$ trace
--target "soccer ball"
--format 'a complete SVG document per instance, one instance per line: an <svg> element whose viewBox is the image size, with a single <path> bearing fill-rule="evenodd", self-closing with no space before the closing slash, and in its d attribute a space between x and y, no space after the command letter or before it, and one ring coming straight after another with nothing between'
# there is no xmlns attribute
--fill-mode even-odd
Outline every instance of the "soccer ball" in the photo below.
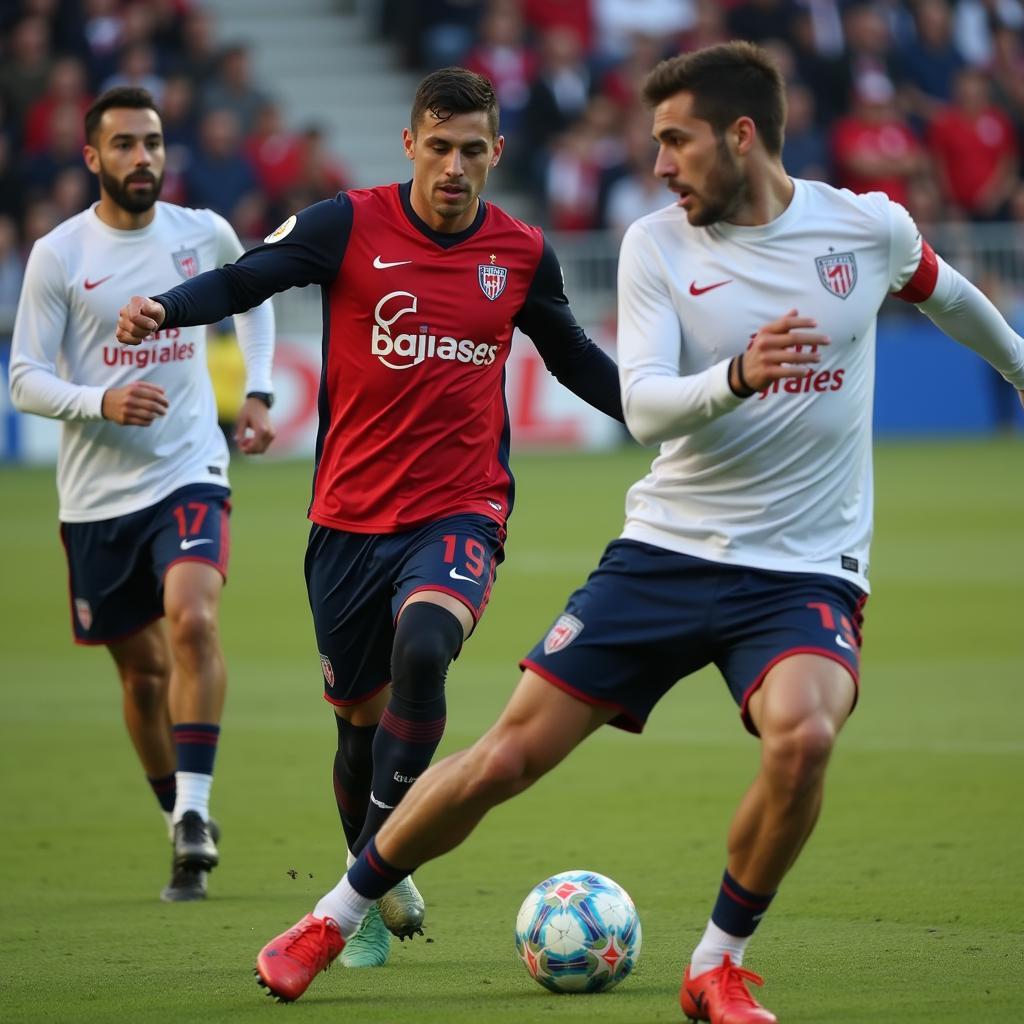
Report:
<svg viewBox="0 0 1024 1024"><path fill-rule="evenodd" d="M617 883L595 871L573 870L554 875L534 887L521 905L516 921L515 940L517 953L531 976L543 986L556 993L595 992L610 990L631 973L640 954L642 937L640 921L631 898Z"/></svg>

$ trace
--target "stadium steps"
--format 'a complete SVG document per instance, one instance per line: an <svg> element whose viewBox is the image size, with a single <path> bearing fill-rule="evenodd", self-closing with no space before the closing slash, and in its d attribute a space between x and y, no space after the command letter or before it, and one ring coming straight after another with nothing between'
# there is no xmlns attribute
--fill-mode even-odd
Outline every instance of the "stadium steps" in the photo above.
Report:
<svg viewBox="0 0 1024 1024"><path fill-rule="evenodd" d="M255 84L281 104L287 123L295 129L314 122L323 128L331 149L346 163L357 187L407 179L410 169L401 147L401 134L419 76L399 69L392 46L374 37L363 3L332 0L205 0L205 6L217 17L219 36L224 43L241 42L249 46Z"/></svg>

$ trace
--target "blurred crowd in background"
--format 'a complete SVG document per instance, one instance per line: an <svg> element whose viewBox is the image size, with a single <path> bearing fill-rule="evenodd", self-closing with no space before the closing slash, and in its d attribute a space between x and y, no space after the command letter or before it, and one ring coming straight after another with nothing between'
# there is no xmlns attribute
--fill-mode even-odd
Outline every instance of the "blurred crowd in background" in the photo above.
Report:
<svg viewBox="0 0 1024 1024"><path fill-rule="evenodd" d="M653 178L649 114L638 97L648 69L665 56L732 38L756 40L773 50L789 85L789 115L784 156L789 172L861 191L881 190L907 206L920 223L1014 221L1024 226L1024 195L1019 160L1024 134L1024 4L1019 0L543 0L382 0L365 4L377 32L394 43L395 67L421 71L462 63L492 78L498 92L507 144L497 184L535 200L535 218L553 231L623 230L633 219L666 204L665 186ZM290 213L350 185L345 140L334 140L335 153L316 124L287 123L275 103L273 81L254 81L247 48L219 36L215 20L200 0L5 0L0 11L0 319L16 304L24 258L34 240L96 199L95 182L82 163L82 115L93 97L114 84L148 87L162 108L168 158L163 198L224 213L244 239L260 238Z"/></svg>

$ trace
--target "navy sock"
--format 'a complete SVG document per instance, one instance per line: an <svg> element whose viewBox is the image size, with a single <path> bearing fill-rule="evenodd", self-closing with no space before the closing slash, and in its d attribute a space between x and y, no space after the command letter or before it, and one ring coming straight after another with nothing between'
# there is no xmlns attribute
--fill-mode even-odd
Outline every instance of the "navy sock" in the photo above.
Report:
<svg viewBox="0 0 1024 1024"><path fill-rule="evenodd" d="M181 723L173 726L173 735L177 756L177 771L211 775L213 771L220 729L218 725L206 723Z"/></svg>
<svg viewBox="0 0 1024 1024"><path fill-rule="evenodd" d="M370 837L362 852L345 874L353 889L365 898L375 900L383 896L396 884L410 874L412 870L395 867L382 858L376 848L374 838Z"/></svg>
<svg viewBox="0 0 1024 1024"><path fill-rule="evenodd" d="M739 937L748 937L754 932L771 903L776 893L758 894L745 889L725 870L719 893L711 917L712 922L728 934Z"/></svg>
<svg viewBox="0 0 1024 1024"><path fill-rule="evenodd" d="M377 726L355 726L350 722L336 715L338 741L333 763L333 788L338 811L348 848L352 850L359 837L364 825L369 798L373 765L372 746Z"/></svg>
<svg viewBox="0 0 1024 1024"><path fill-rule="evenodd" d="M373 739L373 769L371 790L362 833L352 851L357 854L377 832L417 778L429 765L443 735L446 722L444 682L449 664L462 645L462 628L457 618L445 609L427 602L418 602L406 608L398 623L392 656L392 694Z"/></svg>
<svg viewBox="0 0 1024 1024"><path fill-rule="evenodd" d="M149 783L159 803L162 810L169 813L173 812L176 795L176 778L174 772L169 775L157 778L146 776Z"/></svg>

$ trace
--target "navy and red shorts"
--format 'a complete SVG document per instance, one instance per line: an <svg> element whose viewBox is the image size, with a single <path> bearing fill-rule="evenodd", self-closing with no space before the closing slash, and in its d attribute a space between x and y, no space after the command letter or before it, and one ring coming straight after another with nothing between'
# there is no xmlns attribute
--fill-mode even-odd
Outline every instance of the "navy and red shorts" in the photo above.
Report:
<svg viewBox="0 0 1024 1024"><path fill-rule="evenodd" d="M213 565L226 578L229 550L230 490L224 486L194 483L178 489L153 506L122 516L100 521L61 523L60 531L68 562L72 625L77 644L108 644L127 638L163 615L163 581L170 566L182 561L198 561Z"/></svg>
<svg viewBox="0 0 1024 1024"><path fill-rule="evenodd" d="M505 529L496 522L478 514L461 514L438 520L412 530L391 534L359 534L314 524L311 528L305 562L306 581L324 682L324 697L334 705L345 706L364 702L388 684L396 618L406 600L416 592L426 590L445 593L463 602L477 622L486 607L504 552Z"/></svg>
<svg viewBox="0 0 1024 1024"><path fill-rule="evenodd" d="M609 544L597 568L569 600L565 611L520 664L582 701L617 711L610 724L639 733L655 704L679 680L712 663L721 671L748 730L756 735L747 704L773 666L792 654L809 653L832 659L845 667L858 684L863 608L868 596L852 582L824 574L776 572L717 563L631 540L617 539Z"/></svg>

